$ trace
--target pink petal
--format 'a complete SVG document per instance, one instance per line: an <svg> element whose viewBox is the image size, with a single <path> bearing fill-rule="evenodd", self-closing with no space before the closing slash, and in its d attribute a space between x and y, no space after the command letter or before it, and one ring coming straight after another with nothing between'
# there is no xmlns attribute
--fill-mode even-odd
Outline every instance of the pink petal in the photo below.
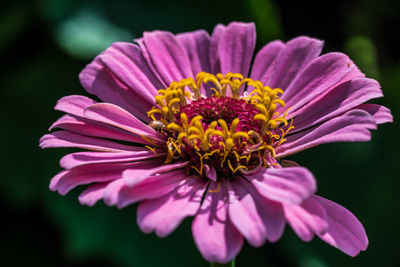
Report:
<svg viewBox="0 0 400 267"><path fill-rule="evenodd" d="M142 55L138 46L131 43L118 42L113 44L104 53L100 55L100 59L109 69L115 76L115 77L129 88L136 99L135 105L140 105L143 100L151 104L155 101L154 97L159 89L163 88L163 86L154 75L148 66Z"/></svg>
<svg viewBox="0 0 400 267"><path fill-rule="evenodd" d="M76 116L83 117L83 112L87 107L96 103L98 103L97 102L87 97L79 95L69 95L71 96L66 96L58 100L55 109L61 111L71 114Z"/></svg>
<svg viewBox="0 0 400 267"><path fill-rule="evenodd" d="M183 33L176 35L177 40L182 46L186 50L192 69L194 77L200 72L211 72L209 54L210 36L206 31L202 30L198 30L198 31ZM206 85L201 88L201 93L206 96L210 87Z"/></svg>
<svg viewBox="0 0 400 267"><path fill-rule="evenodd" d="M272 200L283 203L298 204L302 203L306 199L316 191L316 182L311 172L309 172L306 168L300 167L291 167L287 168L281 168L277 169L267 168L263 168L257 173L246 175L246 177L255 187L260 194L265 197Z"/></svg>
<svg viewBox="0 0 400 267"><path fill-rule="evenodd" d="M111 152L115 152L136 151L139 149L138 147L125 145L103 139L99 138L85 136L66 131L58 131L53 133L44 135L40 140L39 144L41 148L67 147L76 147L91 150Z"/></svg>
<svg viewBox="0 0 400 267"><path fill-rule="evenodd" d="M326 121L351 109L373 98L381 97L382 93L377 82L375 80L363 78L358 78L341 84L330 91L322 97L303 108L294 121L295 123L295 131L299 131L305 128L308 128L319 123Z"/></svg>
<svg viewBox="0 0 400 267"><path fill-rule="evenodd" d="M79 196L79 202L83 205L93 206L97 202L104 197L104 190L106 186L109 183L97 183L93 185L92 185L83 191Z"/></svg>
<svg viewBox="0 0 400 267"><path fill-rule="evenodd" d="M328 227L325 233L319 236L322 240L335 247L347 254L354 257L361 251L366 250L368 243L368 239L364 228L357 218L349 211L343 207L331 201L318 196L314 196L313 199L323 206L326 212L327 216Z"/></svg>
<svg viewBox="0 0 400 267"><path fill-rule="evenodd" d="M179 162L171 164L166 164L159 166L152 168L138 168L125 170L123 174L123 178L125 182L128 187L132 187L140 183L144 180L156 174L165 173L174 170L184 168L191 162L188 161L184 162Z"/></svg>
<svg viewBox="0 0 400 267"><path fill-rule="evenodd" d="M229 215L233 224L246 239L250 244L257 247L263 245L266 239L271 242L277 241L283 233L285 222L282 210L282 206L278 203L263 197L254 189L252 185L243 179L238 178L228 183L230 197L229 208Z"/></svg>
<svg viewBox="0 0 400 267"><path fill-rule="evenodd" d="M182 46L186 51L190 62L192 67L193 73L195 75L202 71L211 72L209 58L209 50L210 36L206 31L202 30L198 30L198 31L183 33L176 35L176 39Z"/></svg>
<svg viewBox="0 0 400 267"><path fill-rule="evenodd" d="M218 178L217 175L216 169L215 168L211 166L211 168L209 165L205 164L204 167L205 167L205 171L206 177L207 177L213 181L216 182Z"/></svg>
<svg viewBox="0 0 400 267"><path fill-rule="evenodd" d="M151 32L145 32L142 39L139 42L142 53L147 61L148 64L152 70L166 86L169 86L171 82L194 76L190 61L187 52L172 33L163 31L155 31Z"/></svg>
<svg viewBox="0 0 400 267"><path fill-rule="evenodd" d="M121 178L123 170L133 166L129 163L117 163L115 164L96 164L79 166L75 168L58 173L55 177L53 177L50 183L50 189L53 191L58 191L62 195L64 195L77 186L97 182L103 182L110 181Z"/></svg>
<svg viewBox="0 0 400 267"><path fill-rule="evenodd" d="M273 72L278 54L286 45L280 41L273 41L264 46L257 54L253 63L250 77L254 80L260 80L263 84L268 85L266 84Z"/></svg>
<svg viewBox="0 0 400 267"><path fill-rule="evenodd" d="M153 105L154 104L147 101L138 101L137 95L132 88L130 88L119 80L113 72L101 61L100 57L108 51L105 51L94 59L90 64L86 66L79 76L82 86L90 93L98 96L102 101L115 104L131 113L144 121L150 121L150 119L147 115L147 111L150 110Z"/></svg>
<svg viewBox="0 0 400 267"><path fill-rule="evenodd" d="M369 113L374 119L377 124L381 124L389 122L393 122L393 117L390 110L387 108L383 106L375 104L363 104L356 107L354 108L356 109L360 109L365 111Z"/></svg>
<svg viewBox="0 0 400 267"><path fill-rule="evenodd" d="M105 123L119 128L135 134L139 136L143 136L145 140L147 139L159 144L165 144L165 137L153 129L142 122L125 110L115 105L107 103L99 103L91 106L86 109L84 113L86 117L91 119Z"/></svg>
<svg viewBox="0 0 400 267"><path fill-rule="evenodd" d="M332 86L338 83L347 73L351 71L353 65L349 58L345 55L340 53L328 53L313 60L304 68L300 71L296 77L287 89L282 89L285 91L282 97L286 104L295 110L311 100L318 95L325 91Z"/></svg>
<svg viewBox="0 0 400 267"><path fill-rule="evenodd" d="M277 157L284 157L320 144L336 142L357 142L370 140L370 129L376 129L376 124L374 118L365 111L361 110L351 110L346 113L314 127L307 129L286 137L286 141L277 149Z"/></svg>
<svg viewBox="0 0 400 267"><path fill-rule="evenodd" d="M348 60L347 67L349 70L344 72L346 73L345 74L340 80L333 84L329 87L321 91L321 93L313 98L313 99L307 102L303 105L296 105L295 108L291 107L290 111L290 115L295 117L299 114L302 114L303 109L308 108L309 105L313 105L315 102L319 102L321 98L322 98L328 93L332 90L339 86L352 80L358 79L365 78L365 74L363 74L353 62L349 59ZM278 108L280 112L282 112L282 108Z"/></svg>
<svg viewBox="0 0 400 267"><path fill-rule="evenodd" d="M50 130L57 128L63 129L77 134L95 137L100 137L130 142L145 144L152 144L141 137L136 135L114 127L101 122L97 122L90 119L82 118L67 114L63 116L55 122L52 125L49 129Z"/></svg>
<svg viewBox="0 0 400 267"><path fill-rule="evenodd" d="M116 152L112 153L108 152L79 152L68 154L60 160L60 166L65 169L70 169L79 166L88 164L99 163L108 163L127 162L131 162L150 159L158 157L165 155L165 152L158 151L156 155L153 151L148 150L147 148L143 148L143 150L134 151L130 152L122 152L118 153Z"/></svg>
<svg viewBox="0 0 400 267"><path fill-rule="evenodd" d="M146 179L140 183L132 187L128 187L125 183L125 181L121 179L112 183L106 188L104 201L108 205L115 205L119 208L122 208L128 205L135 203L144 199L152 199L161 197L167 194L182 184L189 177L184 173L186 171L178 169L167 173L162 173L158 175L152 176Z"/></svg>
<svg viewBox="0 0 400 267"><path fill-rule="evenodd" d="M283 206L286 219L292 228L300 238L304 241L309 241L313 238L314 234L322 234L326 231L328 226L327 222L326 213L323 207L316 201L312 198L309 198L300 205L284 204Z"/></svg>
<svg viewBox="0 0 400 267"><path fill-rule="evenodd" d="M215 190L218 192L208 192L206 195L201 207L192 224L192 231L195 243L200 252L205 259L210 262L226 263L233 259L237 255L241 248L243 243L243 239L241 235L231 222L228 215L228 193L225 185L219 185L220 187L218 191L216 182L210 182L210 188Z"/></svg>
<svg viewBox="0 0 400 267"><path fill-rule="evenodd" d="M302 69L311 61L319 55L321 51L323 46L323 42L319 40L306 37L298 37L286 43L286 47L280 50L280 51L276 58L275 63L274 70L271 75L269 80L266 85L270 86L272 88L280 88L285 91L295 78Z"/></svg>
<svg viewBox="0 0 400 267"><path fill-rule="evenodd" d="M139 204L137 212L137 220L141 230L146 233L149 233L153 231L160 237L164 237L168 235L173 231L174 231L184 218L195 215L200 206L202 196L206 187L206 183L198 179L188 178L185 183L173 191L162 197L149 200L144 200Z"/></svg>
<svg viewBox="0 0 400 267"><path fill-rule="evenodd" d="M219 24L214 27L214 29L210 40L209 55L210 65L211 69L211 73L214 74L221 72L220 64L220 60L218 56L218 47L220 40L222 37L227 27L225 25Z"/></svg>
<svg viewBox="0 0 400 267"><path fill-rule="evenodd" d="M255 23L247 23L231 22L222 32L221 30L222 36L218 40L218 55L220 62L221 73L225 74L229 72L235 73L239 73L246 77L248 76L256 41Z"/></svg>

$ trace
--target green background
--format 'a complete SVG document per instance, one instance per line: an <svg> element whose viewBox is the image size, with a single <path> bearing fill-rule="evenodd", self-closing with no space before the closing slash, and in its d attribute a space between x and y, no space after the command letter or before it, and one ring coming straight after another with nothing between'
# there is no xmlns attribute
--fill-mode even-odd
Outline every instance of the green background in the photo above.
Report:
<svg viewBox="0 0 400 267"><path fill-rule="evenodd" d="M398 120L400 108L400 93L399 6L396 1L380 0L331 2L315 1L271 1L259 0L237 1L216 0L192 1L116 1L41 0L37 1L18 1L3 3L0 11L1 105L1 129L2 173L0 181L0 206L2 226L0 257L3 266L208 266L196 249L190 231L191 220L187 219L174 233L164 239L141 233L136 224L135 205L121 210L99 203L92 207L80 206L77 197L82 187L63 197L48 190L49 179L59 171L58 161L69 149L41 150L38 146L38 140L61 114L53 110L56 101L63 96L73 94L88 95L79 84L78 74L93 57L115 41L128 41L141 36L143 31L162 29L176 33L198 29L205 29L210 32L217 23L228 23L232 21L255 21L257 28L257 49L267 42L278 38L286 41L299 35L307 35L325 40L324 52L339 51L347 53L368 76L375 78L381 83L385 98L374 101L390 108L394 116L394 124L381 125L369 143L347 143L323 145L290 157L314 173L318 182L318 193L343 205L356 214L366 228L370 242L369 249L355 258L347 256L316 238L307 244L303 242L287 227L283 238L275 244L266 244L258 249L245 244L237 259L237 266L288 266L311 267L340 266L398 266L400 185L399 136Z"/></svg>

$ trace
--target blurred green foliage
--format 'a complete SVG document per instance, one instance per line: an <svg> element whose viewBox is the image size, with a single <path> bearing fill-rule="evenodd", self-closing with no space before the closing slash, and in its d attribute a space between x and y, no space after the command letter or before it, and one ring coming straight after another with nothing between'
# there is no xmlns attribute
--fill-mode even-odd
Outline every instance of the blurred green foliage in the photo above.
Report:
<svg viewBox="0 0 400 267"><path fill-rule="evenodd" d="M397 47L399 35L394 33L399 25L399 7L395 0L339 1L327 8L316 1L284 1L248 0L185 2L174 0L139 1L117 0L111 1L39 0L10 2L4 3L0 15L0 53L3 65L0 75L2 83L0 113L2 128L0 132L3 151L3 172L0 182L0 206L5 224L1 247L2 266L208 266L195 248L190 231L191 220L187 219L174 233L164 239L141 233L136 224L136 205L120 210L99 203L94 207L81 206L77 201L78 189L63 197L47 189L50 178L59 171L58 161L68 150L42 150L38 148L38 140L61 114L51 110L58 99L69 94L86 94L79 84L78 73L92 57L115 41L126 41L140 36L144 30L165 29L176 33L203 28L210 32L217 23L236 21L256 21L259 48L266 42L276 38L287 40L298 35L307 35L323 39L326 43L326 51L345 51L367 75L379 79L386 97L378 102L391 108L395 117L395 124L381 126L373 135L372 142L356 144L330 144L308 150L291 158L312 171L318 179L319 194L342 204L355 213L364 224L370 239L370 247L356 258L350 258L317 239L309 243L302 242L288 228L282 240L274 244L267 244L260 248L254 248L246 244L237 260L237 266L283 266L316 267L339 266L378 266L397 266L397 241L400 237L397 227L400 223L397 213L400 197L398 193L400 172L398 116L400 109L400 52Z"/></svg>

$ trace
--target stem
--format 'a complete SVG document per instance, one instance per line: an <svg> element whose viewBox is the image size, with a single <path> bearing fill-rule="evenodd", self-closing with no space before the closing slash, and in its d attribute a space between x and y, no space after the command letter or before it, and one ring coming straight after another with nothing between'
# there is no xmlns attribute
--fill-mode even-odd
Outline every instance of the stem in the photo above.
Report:
<svg viewBox="0 0 400 267"><path fill-rule="evenodd" d="M235 267L235 259L233 259L233 260L225 264L215 263L217 262L212 262L210 263L210 267Z"/></svg>

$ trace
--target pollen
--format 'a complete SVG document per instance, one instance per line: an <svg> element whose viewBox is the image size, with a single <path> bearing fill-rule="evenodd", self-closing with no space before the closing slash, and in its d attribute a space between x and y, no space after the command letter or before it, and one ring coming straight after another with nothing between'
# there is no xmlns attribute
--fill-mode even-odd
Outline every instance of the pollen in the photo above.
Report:
<svg viewBox="0 0 400 267"><path fill-rule="evenodd" d="M168 88L159 90L155 98L156 105L148 112L148 116L153 120L149 125L168 137L166 164L178 159L190 161L189 171L206 178L212 173L217 173L217 177L229 179L239 172L246 173L254 171L261 167L269 167L268 159L275 158L275 149L285 141L285 135L294 128L292 124L293 120L287 120L287 110L281 114L276 111L279 107L285 108L285 103L279 96L283 94L283 90L276 88L272 89L258 81L246 78L237 73L220 74L215 75L204 72L200 72L195 79L189 78L178 81L172 82ZM201 93L208 87L213 93L209 98ZM243 95L244 90L251 93Z"/></svg>

